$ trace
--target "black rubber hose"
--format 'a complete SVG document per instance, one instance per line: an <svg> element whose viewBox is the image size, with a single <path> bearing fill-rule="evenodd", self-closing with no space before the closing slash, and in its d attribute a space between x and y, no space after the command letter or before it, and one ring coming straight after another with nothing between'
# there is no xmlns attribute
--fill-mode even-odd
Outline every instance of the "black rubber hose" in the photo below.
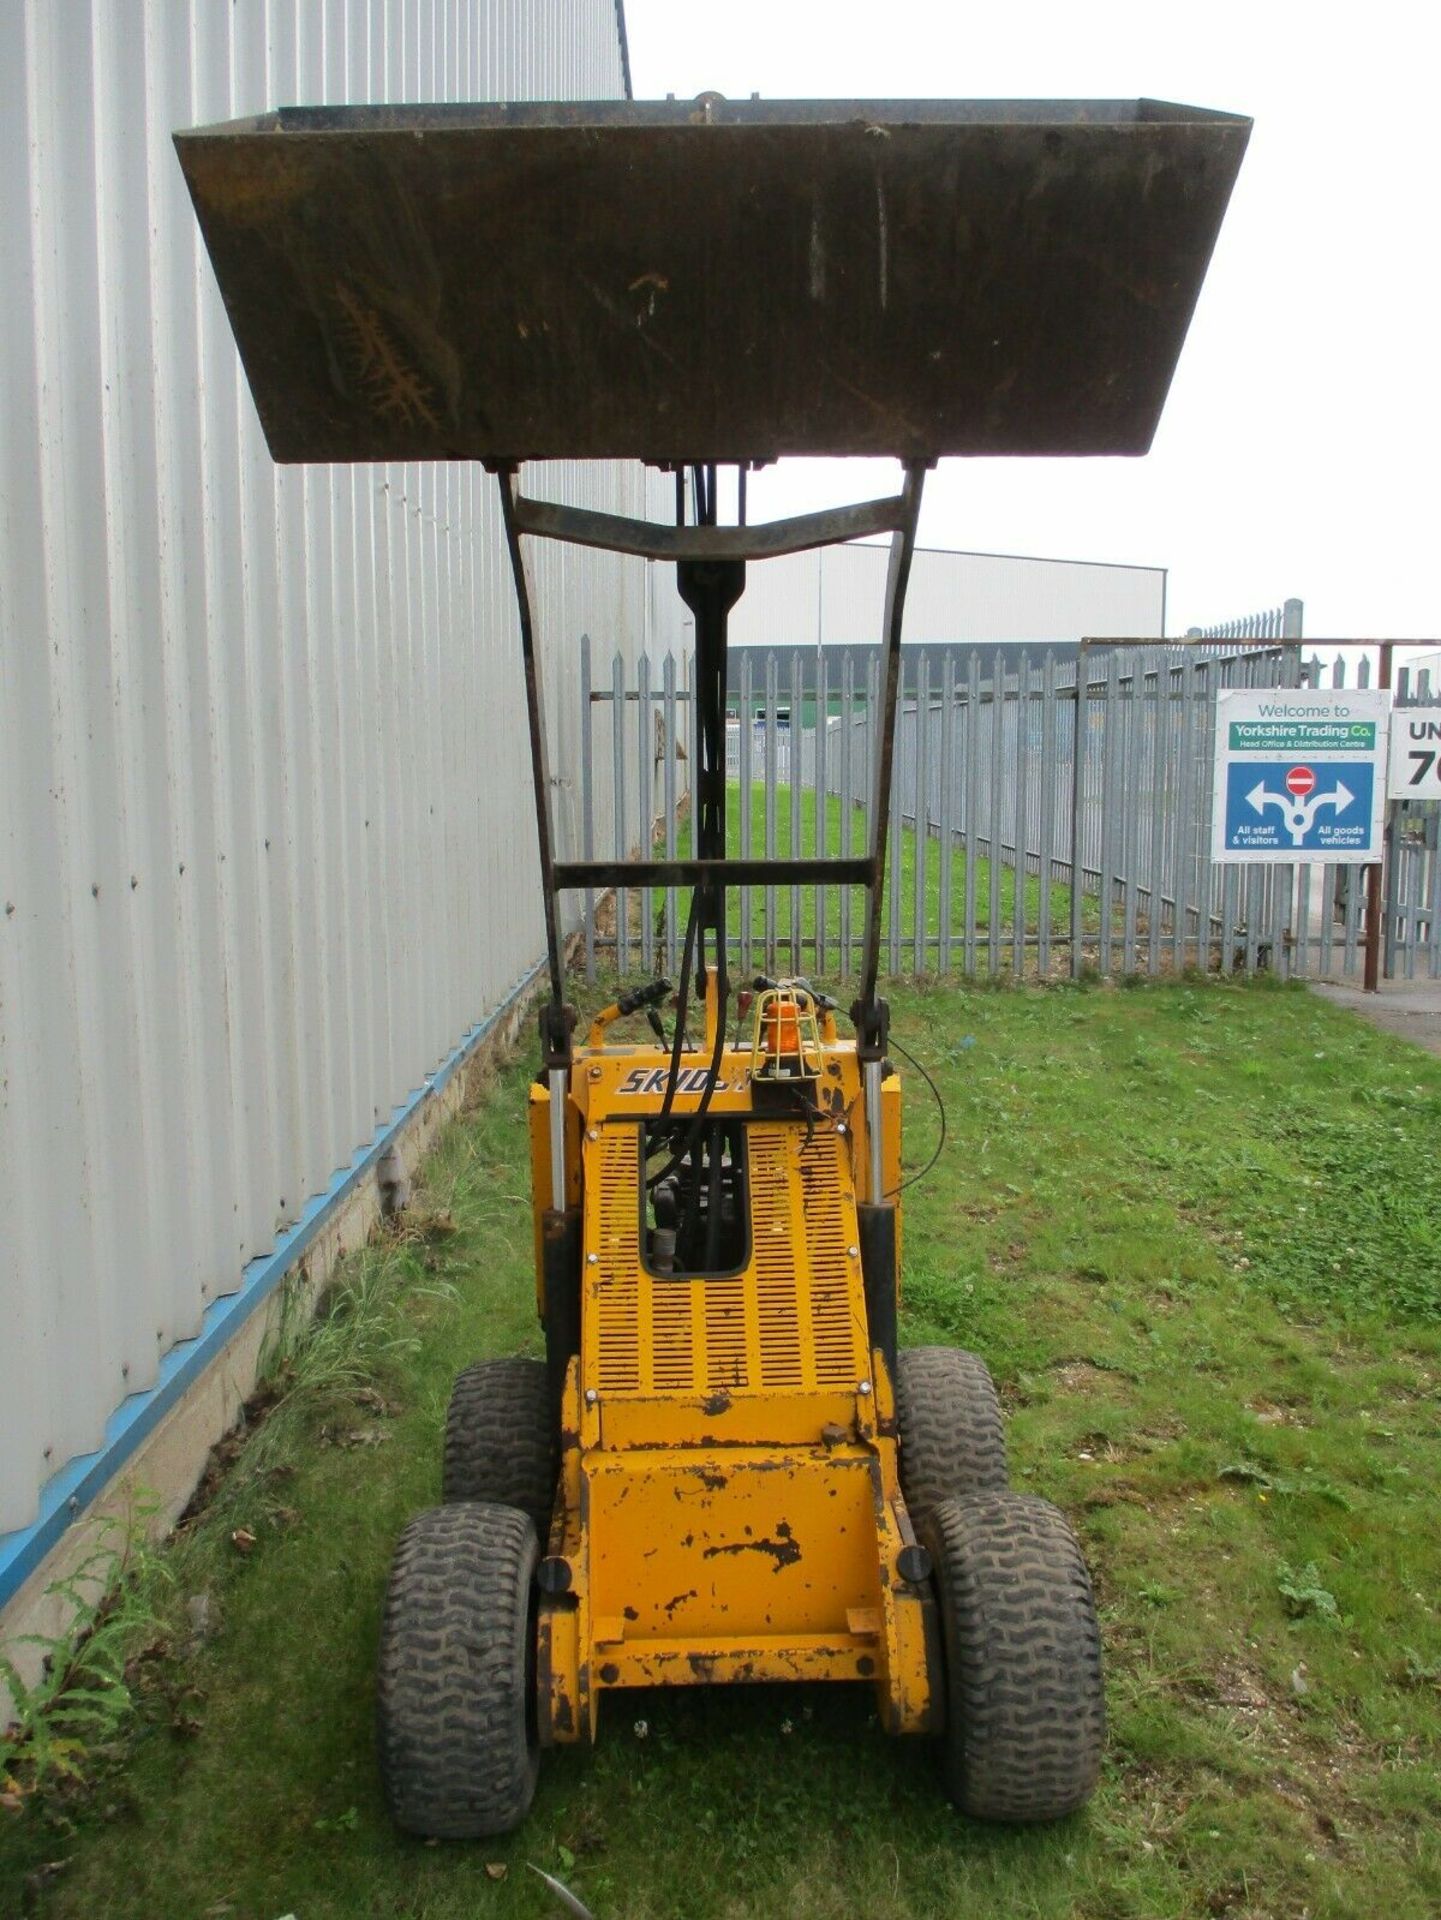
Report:
<svg viewBox="0 0 1441 1920"><path fill-rule="evenodd" d="M678 1166L688 1154L695 1155L717 1083L724 1046L729 984L726 971L724 929L718 929L716 940L716 993L717 1015L714 1044L707 1079L683 1146L675 1161ZM682 1234L687 1228L691 1202L689 1198L680 1223Z"/></svg>
<svg viewBox="0 0 1441 1920"><path fill-rule="evenodd" d="M647 1179L647 1186L653 1188L678 1169L688 1154L693 1154L708 1112L719 1074L721 1058L723 1052L729 993L729 983L725 968L723 932L717 939L717 1018L715 1039L705 1087L682 1144L658 1174ZM684 1213L678 1226L683 1233L686 1223ZM662 1117L667 1117L664 1107Z"/></svg>
<svg viewBox="0 0 1441 1920"><path fill-rule="evenodd" d="M657 1129L668 1119L672 1107L678 1076L686 1026L692 966L697 934L700 893L698 888L693 895L684 940L677 1003L677 1015L674 1039L671 1050L669 1075L662 1106L656 1125Z"/></svg>

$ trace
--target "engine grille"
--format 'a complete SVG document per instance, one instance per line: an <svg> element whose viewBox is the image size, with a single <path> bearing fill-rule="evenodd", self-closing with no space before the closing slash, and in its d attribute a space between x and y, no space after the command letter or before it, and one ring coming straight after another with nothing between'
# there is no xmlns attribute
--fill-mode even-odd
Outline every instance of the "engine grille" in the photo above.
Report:
<svg viewBox="0 0 1441 1920"><path fill-rule="evenodd" d="M748 1266L733 1278L688 1279L653 1278L640 1262L640 1127L628 1121L606 1125L589 1149L588 1174L592 1203L588 1211L588 1315L598 1384L604 1393L705 1393L720 1390L846 1390L868 1371L859 1264L847 1251L857 1240L847 1143L828 1127L816 1127L808 1143L803 1126L763 1121L746 1128L752 1241Z"/></svg>

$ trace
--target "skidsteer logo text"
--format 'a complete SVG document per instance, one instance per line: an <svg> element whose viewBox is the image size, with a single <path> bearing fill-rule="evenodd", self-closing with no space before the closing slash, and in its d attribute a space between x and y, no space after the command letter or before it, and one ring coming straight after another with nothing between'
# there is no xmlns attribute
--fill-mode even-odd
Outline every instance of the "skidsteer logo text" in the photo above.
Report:
<svg viewBox="0 0 1441 1920"><path fill-rule="evenodd" d="M663 1094L668 1078L667 1070L638 1068L630 1071L617 1088L618 1095L646 1095ZM710 1073L704 1068L682 1069L676 1076L675 1091L680 1095L704 1092ZM717 1078L716 1091L727 1091L727 1082Z"/></svg>

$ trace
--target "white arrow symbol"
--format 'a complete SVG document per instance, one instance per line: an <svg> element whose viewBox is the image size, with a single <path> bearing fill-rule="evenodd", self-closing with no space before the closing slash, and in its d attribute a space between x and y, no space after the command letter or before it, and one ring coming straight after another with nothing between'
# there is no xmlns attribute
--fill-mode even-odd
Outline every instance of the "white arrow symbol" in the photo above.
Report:
<svg viewBox="0 0 1441 1920"><path fill-rule="evenodd" d="M1348 807L1355 797L1339 778L1333 793L1316 795L1310 803L1312 812L1322 804L1333 804L1337 815Z"/></svg>
<svg viewBox="0 0 1441 1920"><path fill-rule="evenodd" d="M1288 808L1289 802L1287 795L1274 793L1267 790L1261 780L1246 796L1249 803L1258 814L1262 814L1267 803L1273 803L1284 809Z"/></svg>
<svg viewBox="0 0 1441 1920"><path fill-rule="evenodd" d="M1286 830L1291 834L1293 846L1301 846L1312 824L1316 810L1322 805L1332 805L1336 815L1348 807L1356 796L1338 779L1334 791L1301 799L1267 790L1262 780L1246 795L1246 799L1259 816L1268 804L1273 804L1281 810Z"/></svg>

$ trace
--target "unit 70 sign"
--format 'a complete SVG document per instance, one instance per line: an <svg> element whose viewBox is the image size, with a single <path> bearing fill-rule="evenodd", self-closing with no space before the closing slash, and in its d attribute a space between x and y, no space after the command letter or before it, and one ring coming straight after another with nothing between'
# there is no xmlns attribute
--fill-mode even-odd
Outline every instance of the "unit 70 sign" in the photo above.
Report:
<svg viewBox="0 0 1441 1920"><path fill-rule="evenodd" d="M1441 799L1441 709L1413 708L1394 708L1391 717L1388 797L1394 799Z"/></svg>
<svg viewBox="0 0 1441 1920"><path fill-rule="evenodd" d="M1380 859L1385 806L1384 765L1389 694L1374 690L1232 690L1218 692L1211 857L1218 861L1361 862Z"/></svg>

